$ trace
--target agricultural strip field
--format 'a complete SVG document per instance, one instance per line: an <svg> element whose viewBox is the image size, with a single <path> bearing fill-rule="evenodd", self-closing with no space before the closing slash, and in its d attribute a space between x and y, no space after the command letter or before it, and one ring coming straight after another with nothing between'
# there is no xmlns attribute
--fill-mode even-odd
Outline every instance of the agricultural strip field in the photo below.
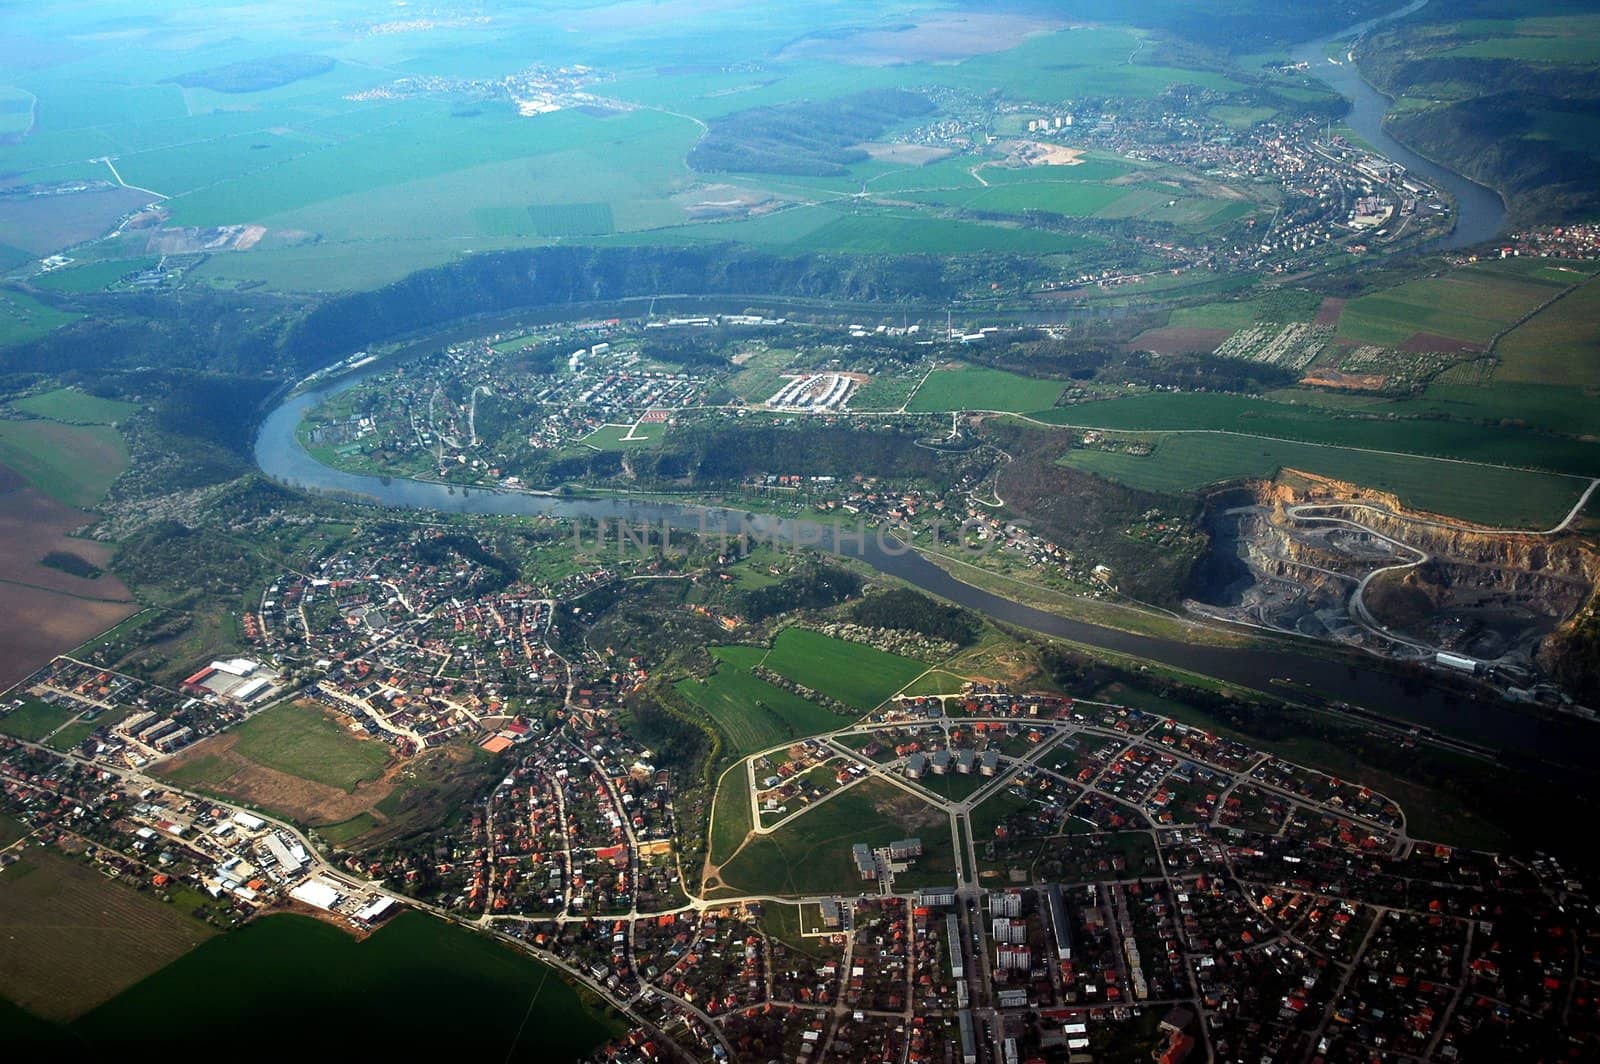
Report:
<svg viewBox="0 0 1600 1064"><path fill-rule="evenodd" d="M937 368L926 379L911 400L908 409L913 412L942 412L964 410L994 410L1024 412L1049 408L1066 385L1064 381L1030 378L1000 370L965 365L958 368Z"/></svg>
<svg viewBox="0 0 1600 1064"><path fill-rule="evenodd" d="M1511 466L1588 476L1600 475L1600 444L1576 439L1555 437L1515 427L1436 419L1398 419L1335 414L1325 408L1228 395L1191 393L1145 395L1084 403L1036 412L1030 417L1051 424L1125 431L1213 431Z"/></svg>
<svg viewBox="0 0 1600 1064"><path fill-rule="evenodd" d="M102 498L112 483L126 467L129 457L125 442L115 430L104 426L71 426L51 421L0 421L0 463L14 470L51 498L67 505L82 508L92 506Z"/></svg>
<svg viewBox="0 0 1600 1064"><path fill-rule="evenodd" d="M762 664L790 680L863 711L875 707L923 672L926 668L922 663L860 644L832 638L812 631L790 627L780 632Z"/></svg>
<svg viewBox="0 0 1600 1064"><path fill-rule="evenodd" d="M848 723L844 718L795 694L770 684L748 671L766 654L762 648L732 646L711 648L719 663L716 672L704 680L686 679L676 684L676 691L710 716L729 739L730 752L740 756L793 740L836 729Z"/></svg>
<svg viewBox="0 0 1600 1064"><path fill-rule="evenodd" d="M40 1017L61 1022L77 1016L167 965L213 935L210 929L152 896L113 881L91 867L51 851L33 849L11 867L0 871L0 995Z"/></svg>
<svg viewBox="0 0 1600 1064"><path fill-rule="evenodd" d="M1590 389L1600 388L1600 281L1591 281L1533 317L1503 337L1495 350L1501 361L1494 374L1494 383L1522 382Z"/></svg>
<svg viewBox="0 0 1600 1064"><path fill-rule="evenodd" d="M1060 461L1064 464L1134 488L1169 493L1195 490L1212 483L1236 477L1269 478L1282 468L1293 468L1395 493L1408 507L1490 525L1542 530L1557 525L1582 493L1586 482L1573 477L1486 466L1465 467L1424 458L1378 454L1310 444L1219 434L1177 433L1160 434L1148 456L1092 449L1072 449Z"/></svg>
<svg viewBox="0 0 1600 1064"><path fill-rule="evenodd" d="M1531 273L1520 273L1488 266L1461 269L1443 277L1425 278L1349 301L1342 312L1336 335L1357 342L1398 346L1417 333L1433 334L1472 344L1486 344L1497 332L1554 296L1578 278L1557 280Z"/></svg>
<svg viewBox="0 0 1600 1064"><path fill-rule="evenodd" d="M338 928L293 914L266 917L212 941L73 1023L68 1030L109 1059L147 1059L170 1048L172 1016L183 1016L186 1034L201 1044L222 1045L281 1029L283 1016L295 1016L300 1030L317 1032L319 1052L352 1058L409 1060L437 1056L515 1061L577 1060L621 1030L589 1008L574 989L545 966L486 937L410 911L400 915L359 944Z"/></svg>
<svg viewBox="0 0 1600 1064"><path fill-rule="evenodd" d="M722 870L723 881L732 888L751 893L801 895L850 890L860 882L851 857L851 846L859 842L878 847L907 836L921 837L925 854L914 864L915 876L897 876L897 883L954 881L955 869L948 814L886 781L868 779L815 806L770 834L754 838Z"/></svg>

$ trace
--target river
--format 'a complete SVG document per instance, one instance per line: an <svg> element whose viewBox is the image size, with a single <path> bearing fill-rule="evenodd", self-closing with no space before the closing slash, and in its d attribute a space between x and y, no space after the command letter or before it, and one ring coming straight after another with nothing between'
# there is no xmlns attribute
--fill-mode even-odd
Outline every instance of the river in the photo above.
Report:
<svg viewBox="0 0 1600 1064"><path fill-rule="evenodd" d="M878 570L1007 624L1204 674L1281 697L1273 681L1287 677L1311 690L1385 714L1421 722L1442 732L1465 734L1481 743L1567 765L1591 764L1600 754L1600 730L1570 718L1544 719L1489 699L1470 698L1440 689L1417 690L1379 663L1351 654L1345 661L1297 651L1288 646L1218 648L1144 636L1061 617L962 583L922 556L871 536L834 542L827 528L773 518L752 520L754 527L792 542L798 536L861 559ZM360 373L288 399L264 420L255 445L256 461L268 477L312 491L341 494L382 507L474 514L543 515L565 518L611 519L691 530L737 528L746 516L737 511L613 497L573 497L468 489L424 482L352 474L319 464L300 444L295 428L309 407L361 380ZM1495 236L1504 222L1504 206L1497 193L1421 158L1385 134L1381 125L1386 99L1363 81L1351 63L1329 64L1324 55L1328 42L1360 35L1379 23L1411 13L1427 1L1421 0L1405 8L1299 47L1295 54L1311 63L1316 74L1353 102L1349 123L1368 143L1452 194L1458 206L1456 224L1444 247L1466 246Z"/></svg>
<svg viewBox="0 0 1600 1064"><path fill-rule="evenodd" d="M1505 226L1506 208L1500 193L1425 158L1396 140L1383 128L1384 117L1392 101L1363 79L1356 65L1341 53L1336 64L1328 60L1328 46L1337 41L1357 40L1377 26L1409 15L1425 7L1429 0L1416 0L1407 6L1294 48L1293 59L1307 63L1311 74L1350 101L1351 108L1344 122L1366 143L1413 174L1447 193L1454 200L1455 214L1453 230L1433 246L1446 250L1470 247L1496 238Z"/></svg>
<svg viewBox="0 0 1600 1064"><path fill-rule="evenodd" d="M360 372L286 400L263 421L254 454L263 473L285 484L382 507L464 514L545 515L558 518L620 521L698 531L737 530L745 521L759 533L792 543L799 539L860 559L878 570L1006 624L1116 652L1130 654L1283 697L1274 680L1289 678L1313 691L1385 714L1409 718L1444 732L1463 733L1481 743L1561 763L1582 765L1600 754L1600 729L1569 719L1544 720L1494 701L1437 689L1416 690L1378 662L1352 655L1345 661L1299 652L1287 646L1217 648L1134 634L1054 615L961 582L922 556L869 533L859 538L818 524L747 515L740 511L624 497L575 497L477 489L351 473L324 466L304 449L295 430L309 408L360 381Z"/></svg>

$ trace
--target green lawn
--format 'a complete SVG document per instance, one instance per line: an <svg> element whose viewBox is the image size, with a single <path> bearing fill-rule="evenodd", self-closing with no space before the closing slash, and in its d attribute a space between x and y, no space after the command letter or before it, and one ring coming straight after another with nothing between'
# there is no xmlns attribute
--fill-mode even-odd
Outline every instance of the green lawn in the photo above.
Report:
<svg viewBox="0 0 1600 1064"><path fill-rule="evenodd" d="M0 463L10 467L47 495L67 505L82 508L92 507L103 497L111 484L127 466L128 454L126 443L114 429L104 426L74 426L43 420L19 421L0 421Z"/></svg>
<svg viewBox="0 0 1600 1064"><path fill-rule="evenodd" d="M233 731L237 738L236 752L250 760L292 775L352 792L360 781L378 778L391 758L390 747L380 742L357 738L331 720L322 710L309 705L292 703L276 706L256 715Z"/></svg>
<svg viewBox="0 0 1600 1064"><path fill-rule="evenodd" d="M881 651L869 646L832 638L806 629L791 627L780 632L771 651L764 659L764 665L788 679L863 711L875 707L923 672L926 666L917 661Z"/></svg>
<svg viewBox="0 0 1600 1064"><path fill-rule="evenodd" d="M650 422L631 426L619 425L603 425L581 441L585 445L604 451L614 451L644 448L659 442L665 436L667 427L664 422ZM627 439L630 435L635 438Z"/></svg>
<svg viewBox="0 0 1600 1064"><path fill-rule="evenodd" d="M726 861L741 844L753 826L752 821L747 767L741 762L725 773L719 783L715 800L708 852L709 859L714 864Z"/></svg>
<svg viewBox="0 0 1600 1064"><path fill-rule="evenodd" d="M75 714L32 698L25 698L23 706L0 717L0 733L29 741L38 741L62 725Z"/></svg>
<svg viewBox="0 0 1600 1064"><path fill-rule="evenodd" d="M678 692L708 714L729 739L729 752L740 756L793 740L836 729L848 723L843 717L751 674L749 668L765 654L760 648L738 647L719 647L711 649L719 662L716 672L704 680L686 679L675 686Z"/></svg>
<svg viewBox="0 0 1600 1064"><path fill-rule="evenodd" d="M769 835L756 837L732 860L723 866L723 882L742 892L790 895L857 891L861 884L851 857L851 846L860 841L876 847L907 836L921 837L925 851L913 875L897 878L897 884L954 882L955 868L948 814L885 781L868 779L815 806Z"/></svg>
<svg viewBox="0 0 1600 1064"><path fill-rule="evenodd" d="M1139 456L1089 449L1072 449L1061 459L1064 464L1137 488L1161 492L1191 491L1222 480L1239 477L1268 478L1285 466L1391 492L1410 507L1486 524L1535 529L1549 528L1561 520L1582 492L1585 482L1573 477L1488 466L1467 467L1425 458L1379 454L1311 444L1219 434L1169 433L1157 437L1151 455Z"/></svg>
<svg viewBox="0 0 1600 1064"><path fill-rule="evenodd" d="M939 412L963 410L999 410L1011 412L1033 411L1050 407L1066 385L1057 380L1031 378L995 369L964 365L957 368L941 368L932 372L913 396L907 410L913 412Z"/></svg>
<svg viewBox="0 0 1600 1064"><path fill-rule="evenodd" d="M575 1060L585 1057L622 1028L595 1013L572 987L550 969L483 934L455 927L418 912L402 913L361 943L334 926L295 915L272 915L213 940L76 1021L69 1029L107 1060L169 1055L174 1021L194 1044L232 1044L254 1032L281 1031L284 1017L293 1017L298 1030L316 1031L320 1053L364 1059L415 1059L447 1055L521 1061Z"/></svg>
<svg viewBox="0 0 1600 1064"><path fill-rule="evenodd" d="M67 423L108 425L123 421L139 409L137 404L94 396L73 388L59 388L26 397L13 402L13 406L33 415Z"/></svg>

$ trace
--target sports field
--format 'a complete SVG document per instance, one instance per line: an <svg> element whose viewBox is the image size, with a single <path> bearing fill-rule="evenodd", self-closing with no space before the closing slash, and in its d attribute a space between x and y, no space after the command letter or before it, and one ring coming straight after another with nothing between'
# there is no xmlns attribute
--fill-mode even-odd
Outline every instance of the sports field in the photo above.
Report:
<svg viewBox="0 0 1600 1064"><path fill-rule="evenodd" d="M1000 370L967 365L937 369L930 374L913 397L908 409L914 412L939 412L963 410L997 410L1013 412L1035 411L1050 408L1065 386L1063 381L1030 378Z"/></svg>
<svg viewBox="0 0 1600 1064"><path fill-rule="evenodd" d="M19 421L0 420L0 463L13 469L45 494L59 502L78 508L89 508L96 504L126 467L129 457L126 444L115 430L105 426L73 426L45 420Z"/></svg>
<svg viewBox="0 0 1600 1064"><path fill-rule="evenodd" d="M722 870L722 880L730 887L748 893L799 895L856 890L860 882L851 857L851 846L860 841L876 847L911 835L922 839L925 854L916 863L914 873L896 879L897 884L953 882L956 875L948 814L890 783L870 778L817 805L772 833L754 838Z"/></svg>
<svg viewBox="0 0 1600 1064"><path fill-rule="evenodd" d="M729 739L730 752L741 755L772 747L787 741L839 728L848 722L835 713L752 675L749 669L766 655L764 648L731 646L711 648L719 663L716 672L704 680L686 679L675 686L677 691L709 715Z"/></svg>
<svg viewBox="0 0 1600 1064"><path fill-rule="evenodd" d="M1144 457L1093 449L1072 449L1061 459L1062 463L1135 488L1161 492L1184 492L1236 477L1268 478L1283 468L1292 468L1394 493L1409 507L1490 525L1541 530L1557 525L1582 493L1587 481L1573 477L1488 466L1466 466L1418 457L1379 454L1311 444L1220 434L1179 433L1155 436L1152 453Z"/></svg>
<svg viewBox="0 0 1600 1064"><path fill-rule="evenodd" d="M111 880L95 869L53 851L31 849L13 866L0 870L0 995L38 1016L58 1021L71 1019L162 968L211 936L212 930L152 896Z"/></svg>
<svg viewBox="0 0 1600 1064"><path fill-rule="evenodd" d="M617 451L644 448L660 441L666 435L667 425L663 422L650 422L633 425L603 425L581 441L584 445L603 451Z"/></svg>
<svg viewBox="0 0 1600 1064"><path fill-rule="evenodd" d="M300 916L272 915L214 940L71 1024L69 1032L110 1060L129 1052L140 1061L170 1047L173 1017L182 1017L185 1037L218 1046L283 1031L283 1017L294 1017L296 1031L315 1032L319 1053L352 1058L410 1060L451 1054L505 1061L579 1060L622 1030L594 1012L569 984L539 962L487 937L415 912L402 913L359 944L338 928Z"/></svg>
<svg viewBox="0 0 1600 1064"><path fill-rule="evenodd" d="M762 663L768 668L793 681L863 711L873 708L923 672L927 666L914 660L887 653L866 645L844 641L801 628L789 627L780 632Z"/></svg>

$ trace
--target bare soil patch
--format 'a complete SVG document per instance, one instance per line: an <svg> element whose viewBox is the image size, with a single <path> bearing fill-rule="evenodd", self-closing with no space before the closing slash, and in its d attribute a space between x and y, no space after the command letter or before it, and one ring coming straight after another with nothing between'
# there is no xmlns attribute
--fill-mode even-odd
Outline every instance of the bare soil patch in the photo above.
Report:
<svg viewBox="0 0 1600 1064"><path fill-rule="evenodd" d="M1232 330L1221 328L1178 327L1163 327L1145 331L1128 343L1129 350L1153 352L1162 355L1179 355L1199 352L1210 353L1232 334Z"/></svg>
<svg viewBox="0 0 1600 1064"><path fill-rule="evenodd" d="M109 563L111 552L105 545L69 537L67 533L93 520L93 516L58 503L25 484L14 472L0 465L0 690L22 679L54 657L73 648L132 614L138 608L126 586L108 572L90 579L41 564L43 558L52 551L74 554L100 569Z"/></svg>
<svg viewBox="0 0 1600 1064"><path fill-rule="evenodd" d="M953 153L951 149L927 145L903 143L866 142L853 146L865 152L874 160L898 163L913 166L921 166L947 157Z"/></svg>
<svg viewBox="0 0 1600 1064"><path fill-rule="evenodd" d="M1337 327L1347 300L1334 297L1328 297L1323 300L1314 319L1313 324L1317 326Z"/></svg>
<svg viewBox="0 0 1600 1064"><path fill-rule="evenodd" d="M1483 349L1481 345L1446 336L1424 332L1419 332L1412 335L1398 349L1408 353L1428 352L1451 353L1480 353Z"/></svg>
<svg viewBox="0 0 1600 1064"><path fill-rule="evenodd" d="M800 59L823 60L858 66L890 66L921 62L955 62L971 56L1007 51L1032 36L1061 29L1065 24L1054 20L1005 13L955 12L932 15L913 24L883 29L867 29L843 36L810 36L785 47L776 57L782 62Z"/></svg>
<svg viewBox="0 0 1600 1064"><path fill-rule="evenodd" d="M1330 368L1317 368L1301 379L1300 383L1304 385L1351 390L1380 390L1386 386L1387 378L1384 374L1368 373L1346 373Z"/></svg>

